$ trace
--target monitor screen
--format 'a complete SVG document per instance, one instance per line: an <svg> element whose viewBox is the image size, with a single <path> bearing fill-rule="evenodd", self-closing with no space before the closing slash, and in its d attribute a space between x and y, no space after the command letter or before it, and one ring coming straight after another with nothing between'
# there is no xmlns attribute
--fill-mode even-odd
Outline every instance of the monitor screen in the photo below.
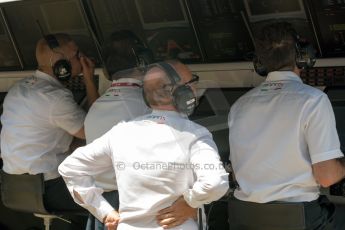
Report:
<svg viewBox="0 0 345 230"><path fill-rule="evenodd" d="M12 70L12 69L17 67L18 68L20 64L19 63L18 57L16 53L12 42L9 36L8 36L3 23L3 19L1 17L0 22L0 69L8 70Z"/></svg>
<svg viewBox="0 0 345 230"><path fill-rule="evenodd" d="M82 33L87 34L87 30L85 22L83 21L83 17L79 6L77 2L71 1L65 2L55 2L47 3L40 5L41 11L44 18L44 21L50 33L56 33L63 32L72 34L77 33L81 34ZM68 17L62 17L61 15L62 11L64 15L68 15Z"/></svg>
<svg viewBox="0 0 345 230"><path fill-rule="evenodd" d="M321 48L323 57L344 57L345 53L345 0L324 0L322 1L312 1L311 6L314 11L315 24L319 38Z"/></svg>
<svg viewBox="0 0 345 230"><path fill-rule="evenodd" d="M304 8L302 0L288 0L290 1L282 0L244 0L244 4L250 21L265 20L279 17L280 18L284 17L285 18L297 17L302 18L300 17L305 17Z"/></svg>
<svg viewBox="0 0 345 230"><path fill-rule="evenodd" d="M181 0L135 0L136 6L144 29L154 29L162 27L173 26L181 26L188 25L188 22L185 10L183 4Z"/></svg>
<svg viewBox="0 0 345 230"><path fill-rule="evenodd" d="M190 10L194 19L194 25L199 33L199 38L201 45L205 52L205 59L209 62L244 61L251 60L251 54L253 53L254 47L247 28L241 14L243 10L243 5L238 5L236 1L232 0L225 1L221 0L206 1L204 0L189 0Z"/></svg>
<svg viewBox="0 0 345 230"><path fill-rule="evenodd" d="M37 68L37 64L35 56L35 50L37 41L45 34L52 33L59 33L61 32L70 34L77 44L82 52L86 55L93 58L98 63L100 62L96 47L92 38L87 28L85 20L81 11L80 1L76 0L65 0L63 1L54 0L50 1L20 1L15 4L10 4L3 7L4 12L8 20L9 25L16 40L17 46L22 57L25 69ZM42 30L38 27L38 22L41 26Z"/></svg>

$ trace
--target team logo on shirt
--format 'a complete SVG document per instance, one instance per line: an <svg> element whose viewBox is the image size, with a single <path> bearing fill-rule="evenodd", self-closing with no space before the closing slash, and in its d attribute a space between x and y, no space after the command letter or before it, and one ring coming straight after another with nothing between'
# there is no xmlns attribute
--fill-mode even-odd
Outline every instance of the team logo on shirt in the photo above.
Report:
<svg viewBox="0 0 345 230"><path fill-rule="evenodd" d="M25 82L27 84L32 86L33 85L38 81L37 77L33 76L31 77L26 79Z"/></svg>
<svg viewBox="0 0 345 230"><path fill-rule="evenodd" d="M148 119L156 120L154 121L157 122L159 124L164 124L166 120L166 117L162 116L154 115L150 114L152 115L148 115Z"/></svg>
<svg viewBox="0 0 345 230"><path fill-rule="evenodd" d="M261 90L262 91L266 91L279 90L283 88L284 84L280 82L266 82L268 83L263 83Z"/></svg>

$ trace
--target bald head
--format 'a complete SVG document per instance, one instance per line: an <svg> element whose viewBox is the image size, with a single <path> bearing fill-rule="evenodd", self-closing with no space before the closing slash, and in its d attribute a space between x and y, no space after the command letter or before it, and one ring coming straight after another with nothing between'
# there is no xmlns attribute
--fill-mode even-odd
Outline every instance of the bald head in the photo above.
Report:
<svg viewBox="0 0 345 230"><path fill-rule="evenodd" d="M50 66L58 60L62 58L67 58L73 56L77 49L76 45L70 36L66 34L54 34L54 36L58 42L59 46L53 49L55 50L51 50L45 38L41 38L37 43L36 48L36 57L38 64L40 67L45 66ZM49 62L51 61L52 63Z"/></svg>
<svg viewBox="0 0 345 230"><path fill-rule="evenodd" d="M149 69L144 78L144 90L146 99L151 107L163 106L168 107L169 110L175 110L173 109L169 109L171 105L174 109L173 102L172 93L176 86L172 84L170 79L164 69L158 65L153 65L153 67ZM175 61L166 61L166 63L170 65L174 69L181 79L176 85L181 85L187 82L192 79L192 74L186 65L182 64L181 62Z"/></svg>

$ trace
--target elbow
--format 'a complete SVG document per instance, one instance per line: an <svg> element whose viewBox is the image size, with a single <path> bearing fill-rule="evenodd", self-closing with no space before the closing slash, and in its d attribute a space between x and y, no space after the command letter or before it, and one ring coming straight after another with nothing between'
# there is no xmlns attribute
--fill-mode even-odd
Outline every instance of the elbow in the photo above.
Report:
<svg viewBox="0 0 345 230"><path fill-rule="evenodd" d="M68 171L65 164L64 163L63 161L59 166L58 169L59 174L64 178L66 177L66 172Z"/></svg>
<svg viewBox="0 0 345 230"><path fill-rule="evenodd" d="M229 188L229 184L227 175L217 178L215 178L207 183L204 184L204 191L209 194L213 194L215 200L220 198L225 195Z"/></svg>
<svg viewBox="0 0 345 230"><path fill-rule="evenodd" d="M318 184L324 188L327 188L336 183L332 177L328 176L319 176L315 178Z"/></svg>
<svg viewBox="0 0 345 230"><path fill-rule="evenodd" d="M331 181L325 180L323 181L318 181L318 182L323 188L327 188L331 186L333 184L335 184L330 182Z"/></svg>

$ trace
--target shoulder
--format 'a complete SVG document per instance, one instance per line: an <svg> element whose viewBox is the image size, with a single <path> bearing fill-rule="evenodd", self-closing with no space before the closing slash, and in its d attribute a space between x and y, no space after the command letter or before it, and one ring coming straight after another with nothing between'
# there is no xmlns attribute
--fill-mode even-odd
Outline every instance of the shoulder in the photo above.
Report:
<svg viewBox="0 0 345 230"><path fill-rule="evenodd" d="M327 96L324 92L319 89L305 84L301 84L299 88L300 89L297 89L299 93L312 98L317 98L325 96Z"/></svg>
<svg viewBox="0 0 345 230"><path fill-rule="evenodd" d="M205 127L195 122L190 120L187 118L185 118L184 121L184 125L185 131L189 132L196 136L197 137L207 136L212 137L212 135L209 130Z"/></svg>

